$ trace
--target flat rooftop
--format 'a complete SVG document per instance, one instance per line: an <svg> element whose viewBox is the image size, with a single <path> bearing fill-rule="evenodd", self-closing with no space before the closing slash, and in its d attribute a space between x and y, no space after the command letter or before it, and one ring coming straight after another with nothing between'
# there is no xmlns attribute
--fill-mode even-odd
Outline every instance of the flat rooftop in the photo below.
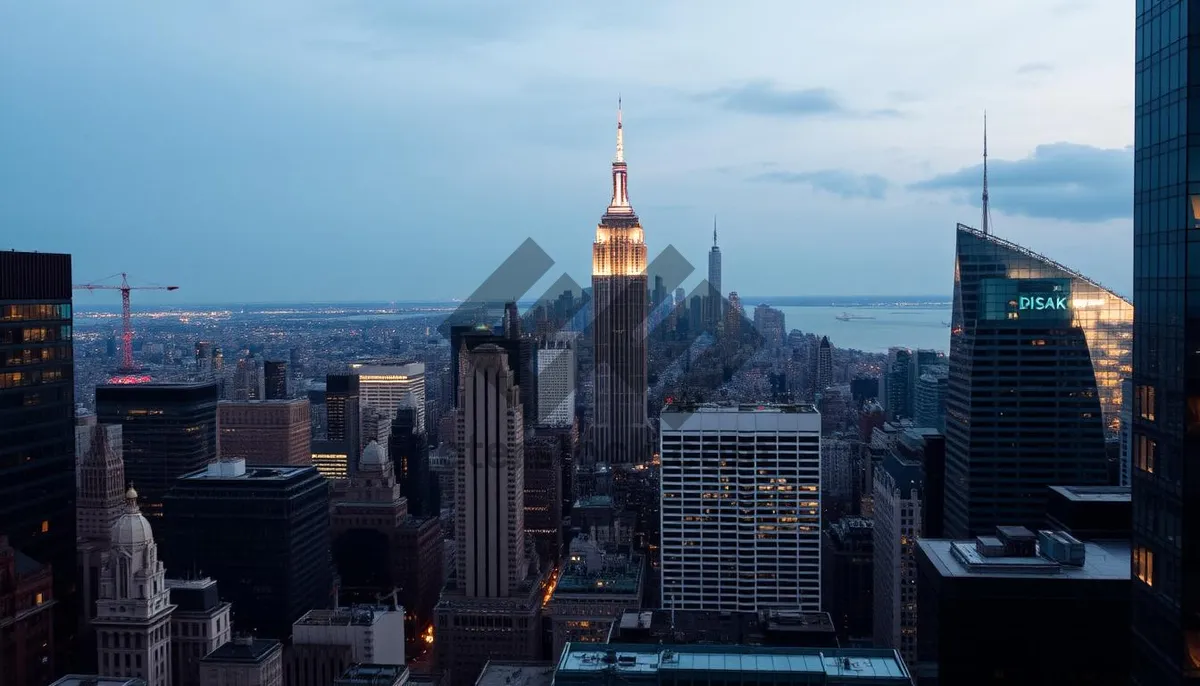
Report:
<svg viewBox="0 0 1200 686"><path fill-rule="evenodd" d="M69 674L62 677L49 686L146 686L146 681L137 678L107 677L102 676Z"/></svg>
<svg viewBox="0 0 1200 686"><path fill-rule="evenodd" d="M284 481L291 479L304 472L316 469L311 466L270 466L246 465L240 470L223 469L216 467L217 462L202 469L183 475L180 479L190 481Z"/></svg>
<svg viewBox="0 0 1200 686"><path fill-rule="evenodd" d="M663 413L753 413L814 414L818 412L814 404L775 404L771 403L761 404L737 403L672 403L664 406Z"/></svg>
<svg viewBox="0 0 1200 686"><path fill-rule="evenodd" d="M234 638L201 658L202 662L257 664L267 659L271 654L282 650L282 645L279 641L267 639L256 639Z"/></svg>
<svg viewBox="0 0 1200 686"><path fill-rule="evenodd" d="M644 565L641 556L635 554L627 561L617 563L595 571L589 572L584 564L566 564L554 591L555 595L562 593L598 595L637 593L640 589Z"/></svg>
<svg viewBox="0 0 1200 686"><path fill-rule="evenodd" d="M943 577L1020 578L1038 577L1045 578L1103 580L1128 580L1130 576L1130 543L1125 541L1084 542L1085 561L1082 567L1064 565L1040 556L1019 556L985 557L976 550L975 541L957 541L942 539L919 539L917 543Z"/></svg>
<svg viewBox="0 0 1200 686"><path fill-rule="evenodd" d="M1097 503L1110 502L1114 503L1131 502L1131 488L1118 486L1050 486L1050 490L1061 497L1073 502L1093 502Z"/></svg>
<svg viewBox="0 0 1200 686"><path fill-rule="evenodd" d="M592 495L582 497L576 500L574 506L577 507L589 508L612 507L613 503L612 497L607 495Z"/></svg>
<svg viewBox="0 0 1200 686"><path fill-rule="evenodd" d="M489 661L485 666L476 681L476 686L550 686L553 682L555 671L555 664L548 662L527 662L515 661L503 662Z"/></svg>
<svg viewBox="0 0 1200 686"><path fill-rule="evenodd" d="M175 589L202 590L206 589L217 584L216 580L208 577L197 579L179 579L165 578L165 586L168 590Z"/></svg>
<svg viewBox="0 0 1200 686"><path fill-rule="evenodd" d="M334 682L340 686L391 686L402 681L408 668L404 665L374 664L365 664L361 663L352 665Z"/></svg>
<svg viewBox="0 0 1200 686"><path fill-rule="evenodd" d="M371 607L361 606L350 608L342 608L334 610L324 609L311 610L299 619L294 622L293 626L373 626L384 613L388 611L385 607Z"/></svg>
<svg viewBox="0 0 1200 686"><path fill-rule="evenodd" d="M660 431L665 435L677 431L782 432L820 432L821 416L814 405L802 404L723 404L707 403L690 405L669 405L665 407L660 418Z"/></svg>
<svg viewBox="0 0 1200 686"><path fill-rule="evenodd" d="M589 679L607 673L618 679L665 677L673 679L702 678L706 681L732 681L736 675L754 673L757 680L772 677L782 682L793 680L797 683L880 684L912 684L911 676L896 650L880 649L828 649L685 645L664 646L613 644L598 647L594 644L568 642L558 663L558 679L565 681Z"/></svg>
<svg viewBox="0 0 1200 686"><path fill-rule="evenodd" d="M706 610L647 609L625 611L613 626L609 639L612 643L631 644L713 643L749 646L762 646L778 640L793 641L809 645L825 645L837 632L827 612L804 612L784 610L768 610L760 612L729 612Z"/></svg>

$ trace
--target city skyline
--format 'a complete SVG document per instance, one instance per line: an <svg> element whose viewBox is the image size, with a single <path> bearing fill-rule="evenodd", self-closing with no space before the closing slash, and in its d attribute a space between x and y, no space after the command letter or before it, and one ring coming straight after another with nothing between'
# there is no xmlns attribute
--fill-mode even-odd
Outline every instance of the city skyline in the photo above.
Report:
<svg viewBox="0 0 1200 686"><path fill-rule="evenodd" d="M994 233L1062 260L1121 292L1131 291L1132 32L1124 6L1098 3L935 3L915 8L861 8L761 4L777 21L711 4L638 7L617 2L598 7L457 5L356 3L331 13L279 3L229 7L222 14L183 5L121 10L22 4L1 10L11 33L0 49L0 87L19 96L0 121L0 144L7 152L0 178L11 198L0 210L0 224L19 228L6 247L75 253L77 281L126 270L137 283L179 283L183 294L140 293L138 303L347 301L462 298L527 236L558 261L543 287L563 272L587 274L586 240L603 196L603 160L611 156L611 112L618 93L624 96L630 161L640 170L629 196L655 230L651 254L673 244L695 265L704 265L714 213L720 217L725 286L744 293L947 293L955 222L977 223L983 110L988 111ZM829 281L853 273L838 289Z"/></svg>

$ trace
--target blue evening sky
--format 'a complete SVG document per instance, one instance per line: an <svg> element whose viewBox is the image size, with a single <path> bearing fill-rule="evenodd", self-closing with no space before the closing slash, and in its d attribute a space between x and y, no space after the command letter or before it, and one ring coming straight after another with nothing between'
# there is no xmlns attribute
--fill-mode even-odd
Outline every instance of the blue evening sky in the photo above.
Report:
<svg viewBox="0 0 1200 686"><path fill-rule="evenodd" d="M558 0L176 0L172 2L0 0L0 249L72 252L80 282L126 270L137 283L178 283L179 293L141 293L140 302L405 300L465 297L523 240L532 237L556 262L533 296L564 272L586 285L595 225L609 200L616 97L623 96L631 199L642 218L652 255L671 244L703 272L714 213L719 221L725 289L753 295L950 293L955 222L978 225L982 112L987 109L994 230L1127 293L1131 280L1133 17L1130 3L1107 0L742 1L688 0L565 2Z"/></svg>

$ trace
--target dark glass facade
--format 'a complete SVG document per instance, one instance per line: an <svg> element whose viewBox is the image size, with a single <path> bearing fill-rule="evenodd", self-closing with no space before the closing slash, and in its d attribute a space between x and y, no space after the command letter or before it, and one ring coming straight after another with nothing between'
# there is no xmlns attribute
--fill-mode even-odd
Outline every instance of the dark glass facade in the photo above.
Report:
<svg viewBox="0 0 1200 686"><path fill-rule="evenodd" d="M280 400L289 398L288 383L289 366L287 361L264 361L264 380L265 400Z"/></svg>
<svg viewBox="0 0 1200 686"><path fill-rule="evenodd" d="M63 657L72 654L72 640L76 619L76 555L73 337L71 255L0 251L0 535L7 535L12 547L40 563L52 565L54 597L59 605L55 617L56 645ZM69 667L70 663L59 660L59 667Z"/></svg>
<svg viewBox="0 0 1200 686"><path fill-rule="evenodd" d="M330 482L313 467L247 467L240 473L223 462L224 472L216 466L181 477L165 499L160 539L161 556L166 566L180 574L192 571L217 579L222 600L233 603L235 629L253 632L259 636L287 640L293 622L309 610L328 607L332 604L333 576L330 537Z"/></svg>
<svg viewBox="0 0 1200 686"><path fill-rule="evenodd" d="M1132 304L1080 274L1013 243L962 225L958 226L946 415L946 470L945 493L946 535L962 539L988 533L999 525L1017 524L1037 529L1043 521L1048 485L1104 485L1109 480L1106 444L1120 433L1121 379L1131 372Z"/></svg>
<svg viewBox="0 0 1200 686"><path fill-rule="evenodd" d="M123 428L123 454L126 480L135 485L142 502L142 512L150 517L161 514L162 498L179 477L200 468L217 459L217 419L218 387L215 382L204 383L108 385L96 387L97 421L102 424L120 424Z"/></svg>
<svg viewBox="0 0 1200 686"><path fill-rule="evenodd" d="M1132 442L1133 576L1134 682L1143 686L1200 682L1200 535L1200 382L1200 3L1190 0L1137 0L1136 24L1134 258L1134 299L1137 304L1134 331Z"/></svg>
<svg viewBox="0 0 1200 686"><path fill-rule="evenodd" d="M416 409L401 407L397 411L388 440L388 453L392 459L395 476L403 494L407 500L409 513L417 517L438 517L441 511L441 496L439 486L430 469L428 440L426 434L418 430Z"/></svg>

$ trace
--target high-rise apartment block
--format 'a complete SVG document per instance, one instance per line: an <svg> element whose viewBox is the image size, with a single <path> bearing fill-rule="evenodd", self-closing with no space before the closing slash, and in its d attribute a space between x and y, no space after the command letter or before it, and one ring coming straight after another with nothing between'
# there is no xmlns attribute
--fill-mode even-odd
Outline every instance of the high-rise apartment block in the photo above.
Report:
<svg viewBox="0 0 1200 686"><path fill-rule="evenodd" d="M661 423L661 479L662 595L664 607L737 611L777 608L820 609L821 514L820 509L820 414L810 405L672 405L663 409Z"/></svg>
<svg viewBox="0 0 1200 686"><path fill-rule="evenodd" d="M610 464L636 464L646 462L650 456L647 410L647 356L645 324L647 317L647 250L640 221L629 201L621 115L618 110L617 148L612 167L612 199L596 230L592 270L595 409L593 427L593 443L598 462Z"/></svg>
<svg viewBox="0 0 1200 686"><path fill-rule="evenodd" d="M1024 247L960 224L957 230L956 266L946 407L946 534L959 539L992 532L997 525L1041 526L1047 485L1098 485L1109 483L1107 444L1120 436L1121 381L1130 371L1132 304L1086 277Z"/></svg>
<svg viewBox="0 0 1200 686"><path fill-rule="evenodd" d="M114 384L97 386L96 391L97 418L100 424L118 424L122 426L123 456L126 480L135 484L147 514L156 517L161 513L162 498L180 476L201 468L217 459L217 421L218 387L214 382L201 383L151 383L132 385Z"/></svg>
<svg viewBox="0 0 1200 686"><path fill-rule="evenodd" d="M62 667L75 652L70 642L79 609L77 605L74 428L74 389L71 255L0 251L0 536L7 536L10 545L39 564L52 566L57 615L55 622Z"/></svg>
<svg viewBox="0 0 1200 686"><path fill-rule="evenodd" d="M218 454L221 459L244 459L250 465L275 465L306 466L311 464L311 421L309 400L305 399L240 402L222 401L217 408L218 434Z"/></svg>

